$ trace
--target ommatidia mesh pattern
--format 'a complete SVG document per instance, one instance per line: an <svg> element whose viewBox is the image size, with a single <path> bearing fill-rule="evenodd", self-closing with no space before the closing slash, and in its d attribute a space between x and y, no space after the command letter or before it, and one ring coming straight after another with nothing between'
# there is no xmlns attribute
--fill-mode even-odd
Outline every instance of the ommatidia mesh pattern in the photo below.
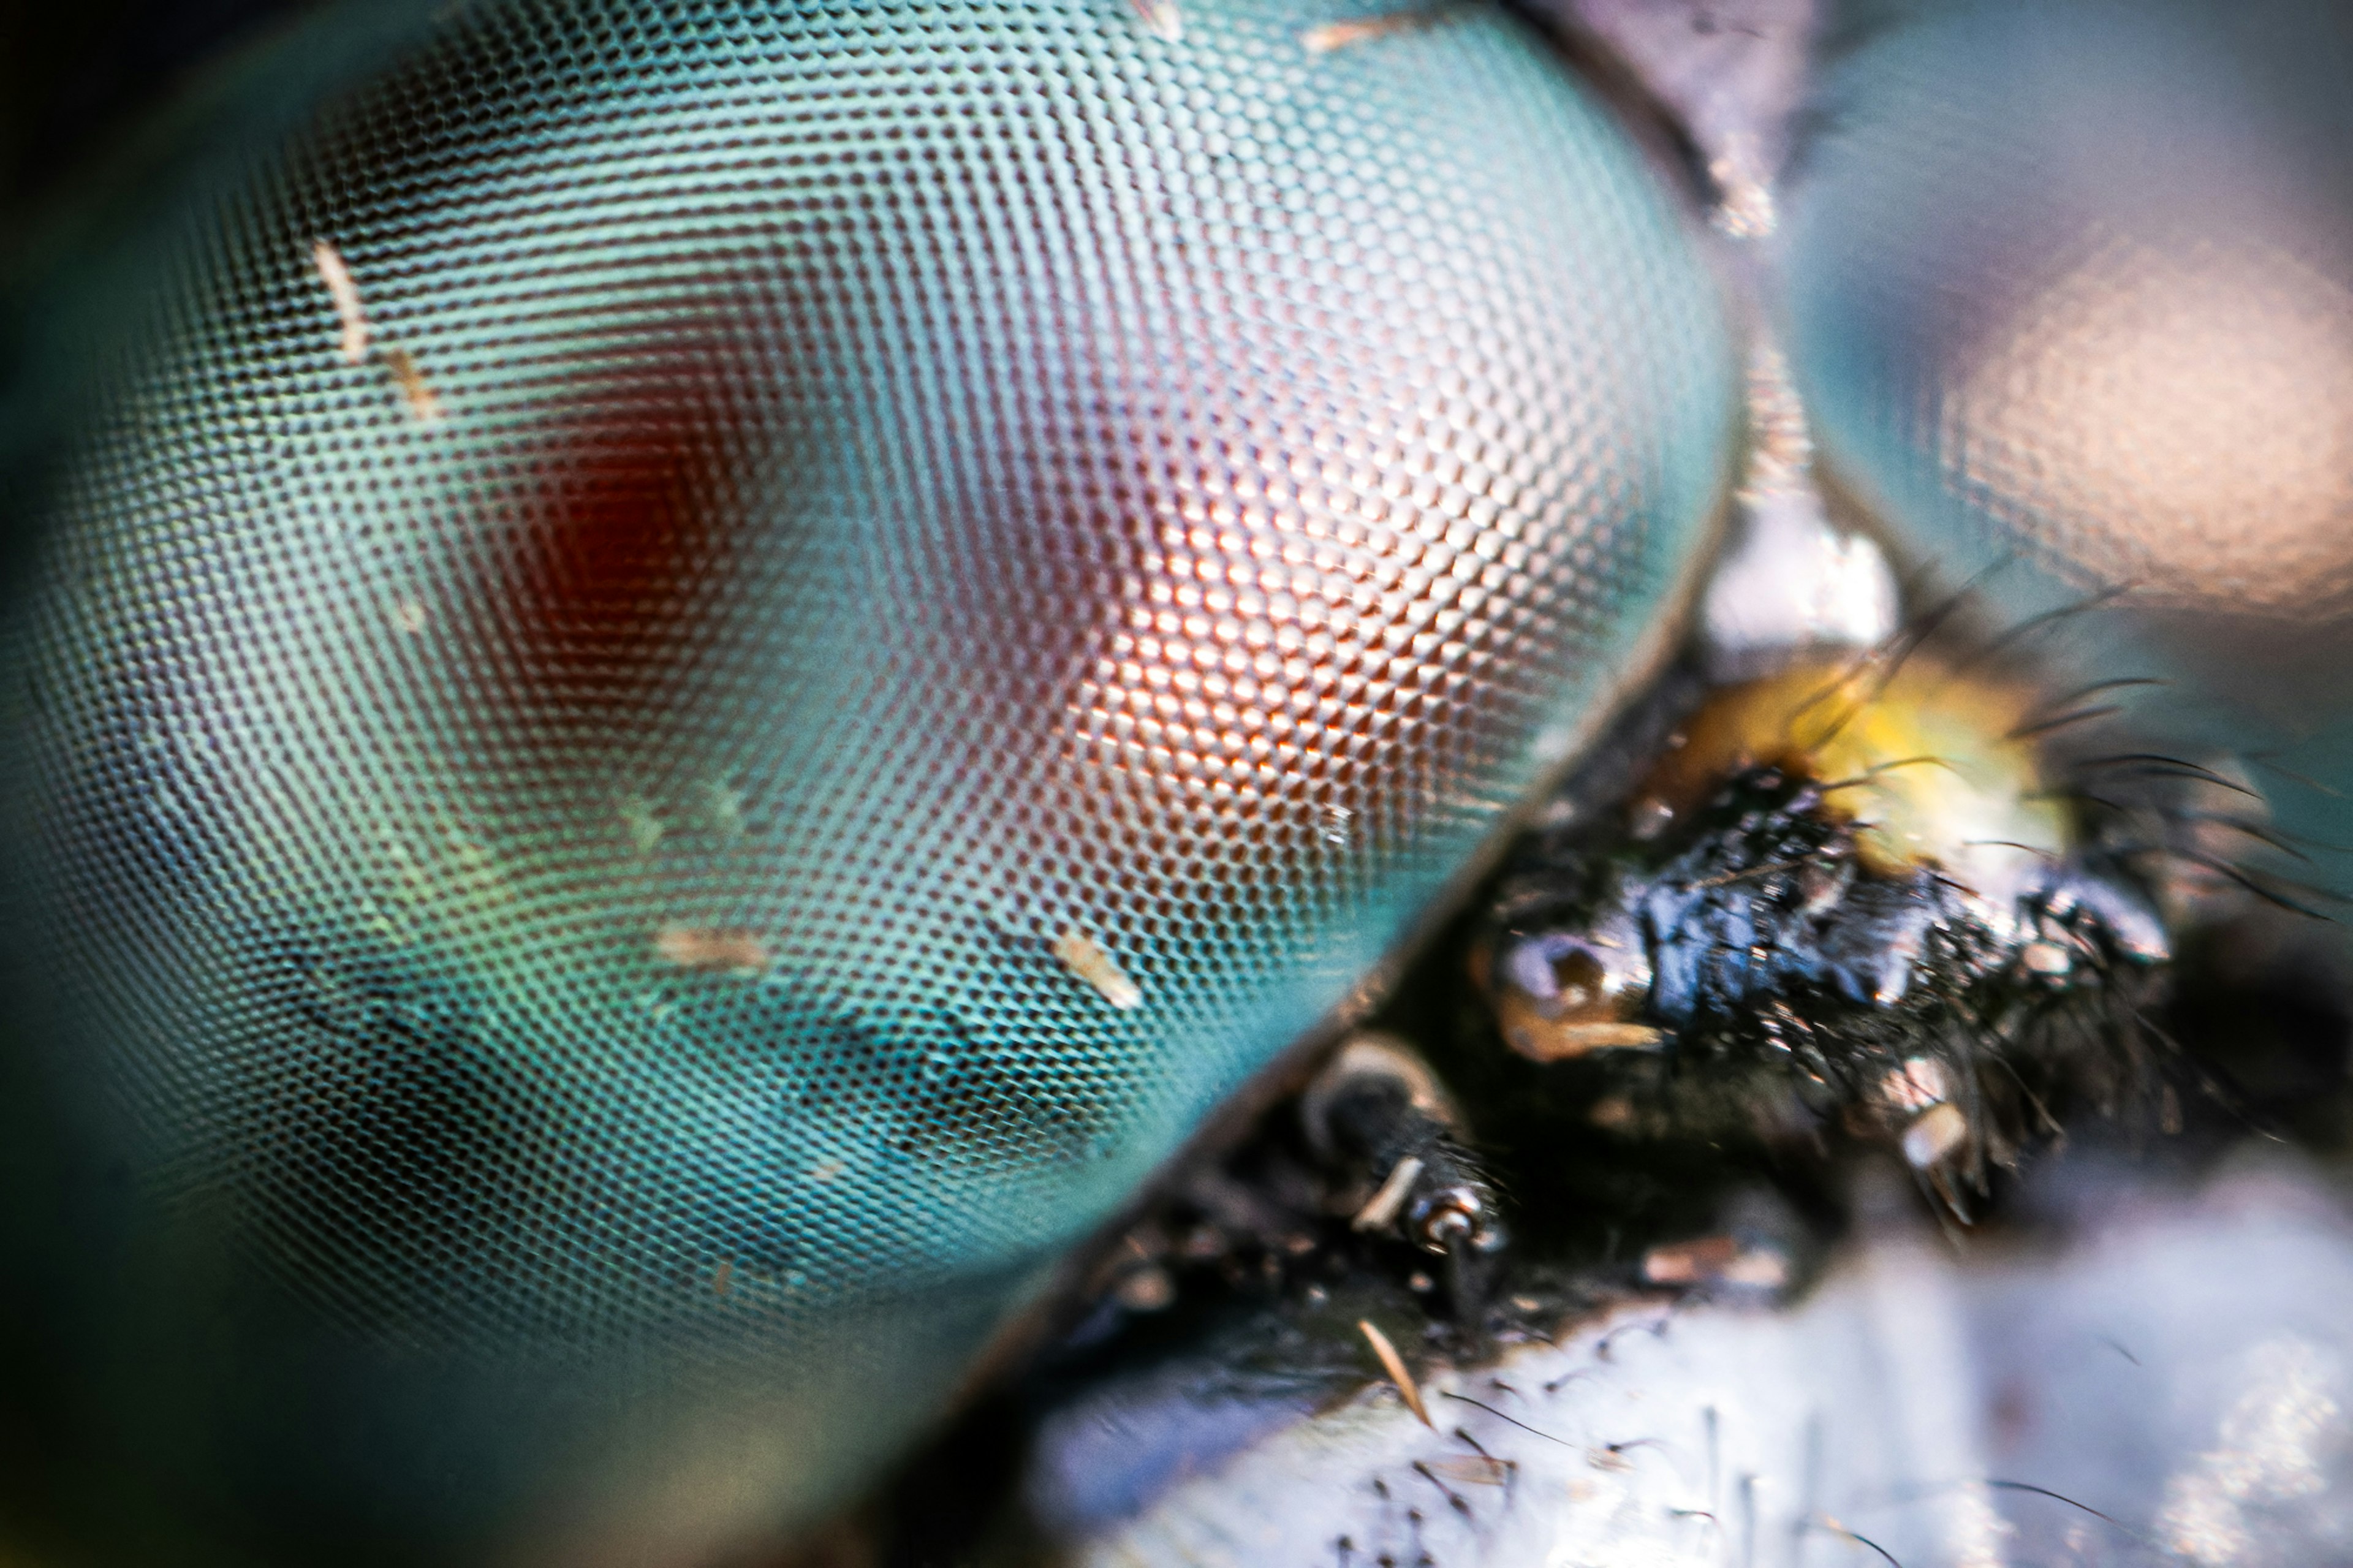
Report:
<svg viewBox="0 0 2353 1568"><path fill-rule="evenodd" d="M28 1190L57 1194L17 1247L79 1438L265 1538L307 1542L364 1524L389 1560L502 1550L548 1563L688 1561L821 1504L920 1421L1018 1289L1150 1169L1208 1106L1328 1008L1403 930L1530 779L1573 747L1686 581L1724 471L1732 401L1723 321L1675 212L1620 133L1512 22L1476 8L1353 34L1329 0L1185 4L1179 38L1122 0L840 5L522 0L453 7L427 47L203 197L124 308L103 410L71 447L12 622L26 697L11 729L13 962Z"/></svg>

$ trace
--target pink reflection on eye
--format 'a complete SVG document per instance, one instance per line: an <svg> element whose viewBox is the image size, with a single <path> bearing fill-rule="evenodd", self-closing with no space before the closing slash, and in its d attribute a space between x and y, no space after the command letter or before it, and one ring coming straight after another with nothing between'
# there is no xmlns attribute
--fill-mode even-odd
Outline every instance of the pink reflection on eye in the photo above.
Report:
<svg viewBox="0 0 2353 1568"><path fill-rule="evenodd" d="M1461 526L1440 513L1420 513L1407 529L1301 504L1169 504L1125 592L1124 625L1111 637L1068 710L1081 756L1108 773L1176 784L1193 803L1231 821L1273 819L1328 837L1332 824L1364 813L1401 824L1417 815L1434 785L1407 776L1429 766L1418 742L1426 729L1452 718L1460 704L1461 648L1447 642L1465 619L1457 603L1471 584L1426 563L1455 553L1445 539Z"/></svg>
<svg viewBox="0 0 2353 1568"><path fill-rule="evenodd" d="M2041 529L2096 576L2167 600L2293 611L2324 607L2353 589L2353 296L2337 279L2256 237L2147 237L2094 222L1964 359L1943 405L1939 439L1947 469L2019 526Z"/></svg>

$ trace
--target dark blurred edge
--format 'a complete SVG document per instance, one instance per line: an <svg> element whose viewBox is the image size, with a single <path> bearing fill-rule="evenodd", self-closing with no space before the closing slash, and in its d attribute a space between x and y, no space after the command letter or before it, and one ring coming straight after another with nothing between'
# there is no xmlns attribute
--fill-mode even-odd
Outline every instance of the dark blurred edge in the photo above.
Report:
<svg viewBox="0 0 2353 1568"><path fill-rule="evenodd" d="M143 114L166 102L202 63L309 5L301 0L9 0L0 7L0 235L16 236L38 207L69 197L75 172Z"/></svg>

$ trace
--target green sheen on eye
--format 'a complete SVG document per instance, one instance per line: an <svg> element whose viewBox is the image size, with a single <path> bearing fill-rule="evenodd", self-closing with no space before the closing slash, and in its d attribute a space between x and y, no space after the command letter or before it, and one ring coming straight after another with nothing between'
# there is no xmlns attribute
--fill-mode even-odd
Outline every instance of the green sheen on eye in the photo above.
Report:
<svg viewBox="0 0 2353 1568"><path fill-rule="evenodd" d="M1573 752L1671 631L1724 489L1736 406L1725 318L1679 212L1626 136L1513 21L1479 7L1362 31L1314 3L781 5L517 2L451 7L428 43L182 200L169 234L121 268L122 308L58 351L101 390L54 457L6 613L17 693L0 751L8 1032L0 1126L16 1194L0 1266L26 1331L0 1337L0 1403L37 1429L49 1468L5 1480L126 1556L191 1526L291 1562L364 1538L385 1563L691 1563L765 1542L868 1477L939 1408L986 1336L1221 1097L1344 999L1441 894L1520 791Z"/></svg>

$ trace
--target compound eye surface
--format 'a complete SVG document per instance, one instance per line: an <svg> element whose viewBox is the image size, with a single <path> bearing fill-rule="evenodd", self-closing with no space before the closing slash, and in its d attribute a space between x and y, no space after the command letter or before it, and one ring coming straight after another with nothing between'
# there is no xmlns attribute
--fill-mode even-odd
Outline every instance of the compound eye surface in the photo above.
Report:
<svg viewBox="0 0 2353 1568"><path fill-rule="evenodd" d="M361 53L369 79L194 176L96 300L59 307L16 405L43 404L41 375L96 390L47 459L5 619L18 692L1 750L9 1026L0 1120L16 1197L0 1257L26 1331L0 1338L47 1464L5 1483L41 1498L135 1497L113 1522L164 1539L188 1517L297 1556L362 1526L390 1561L694 1562L823 1507L920 1426L1003 1313L1222 1096L1336 1003L1446 886L1513 796L1573 749L1671 627L1723 486L1734 400L1717 297L1655 172L1529 33L1485 8L1369 30L1318 4L678 6L518 3L331 12L280 54L282 72Z"/></svg>
<svg viewBox="0 0 2353 1568"><path fill-rule="evenodd" d="M1959 578L1985 571L1988 593L2020 616L2116 595L2085 637L2092 679L2121 672L2174 680L2147 703L2163 730L2192 746L2274 756L2283 820L2325 838L2342 839L2341 808L2291 777L2342 778L2353 759L2353 686L2343 675L2353 646L2353 27L2341 8L2301 0L2167 0L2148 5L1932 3L1843 5L1822 88L1822 125L1792 179L1789 297L1797 368L1834 473L1882 511L1910 550Z"/></svg>

